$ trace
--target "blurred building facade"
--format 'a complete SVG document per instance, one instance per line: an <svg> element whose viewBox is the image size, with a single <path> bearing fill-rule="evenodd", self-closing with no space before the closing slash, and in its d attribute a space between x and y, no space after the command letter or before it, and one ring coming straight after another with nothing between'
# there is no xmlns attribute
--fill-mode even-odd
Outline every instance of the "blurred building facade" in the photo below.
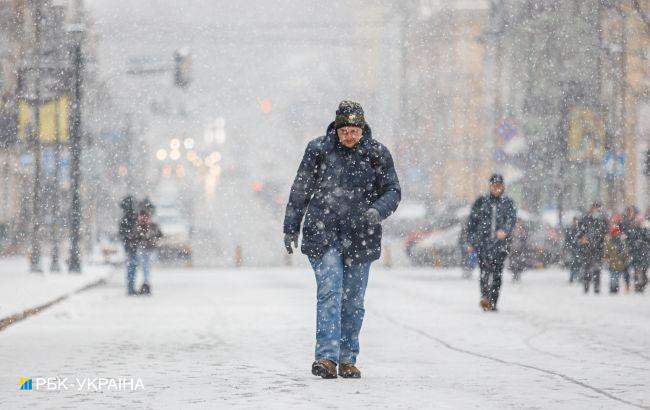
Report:
<svg viewBox="0 0 650 410"><path fill-rule="evenodd" d="M397 154L406 191L413 186L415 196L427 202L468 202L486 189L488 176L493 169L491 130L489 114L490 91L486 86L489 73L484 66L486 48L481 38L488 22L488 3L482 0L462 1L429 1L400 2L403 18L403 70L401 108L404 133L397 144Z"/></svg>
<svg viewBox="0 0 650 410"><path fill-rule="evenodd" d="M16 80L15 69L18 57L17 46L19 42L18 35L16 28L14 11L16 1L2 0L0 4L0 165L0 181L2 181L2 188L0 194L0 241L5 242L9 236L10 225L16 209L16 201L15 194L17 182L15 177L16 157L13 150L16 137L17 113L17 106L15 102Z"/></svg>
<svg viewBox="0 0 650 410"><path fill-rule="evenodd" d="M626 203L645 207L647 182L642 172L643 154L647 147L648 136L639 126L639 119L648 96L648 30L647 21L649 2L602 1L598 0L537 2L506 1L492 2L486 39L489 46L488 67L493 67L494 73L490 78L494 96L493 122L497 124L512 124L522 152L512 158L508 154L508 140L501 165L506 170L515 168L520 174L523 205L534 210L553 208L560 210L586 208L593 200L602 200L609 209L620 210ZM498 144L501 136L497 125L494 137Z"/></svg>
<svg viewBox="0 0 650 410"><path fill-rule="evenodd" d="M25 252L35 226L39 227L39 240L55 243L65 238L69 210L70 182L68 135L71 101L71 87L73 76L71 26L85 27L84 50L86 56L93 56L92 34L81 0L0 0L0 170L2 188L0 194L0 253ZM90 78L88 90L93 90L91 58L83 76ZM81 140L86 147L92 142L86 132ZM85 228L90 215L87 208L83 215ZM88 198L89 192L83 192L84 199ZM85 107L84 116L89 117ZM34 199L37 194L36 207Z"/></svg>
<svg viewBox="0 0 650 410"><path fill-rule="evenodd" d="M401 20L401 78L400 118L402 124L395 146L406 193L412 187L412 196L428 202L468 201L485 190L487 176L494 171L503 172L512 194L521 207L535 212L550 209L563 211L583 209L594 200L603 201L608 208L619 210L627 203L646 209L649 181L645 174L649 136L644 114L648 112L650 1L627 1L577 0L544 2L509 0L490 1L472 0L446 1L421 0L401 3L394 11Z"/></svg>

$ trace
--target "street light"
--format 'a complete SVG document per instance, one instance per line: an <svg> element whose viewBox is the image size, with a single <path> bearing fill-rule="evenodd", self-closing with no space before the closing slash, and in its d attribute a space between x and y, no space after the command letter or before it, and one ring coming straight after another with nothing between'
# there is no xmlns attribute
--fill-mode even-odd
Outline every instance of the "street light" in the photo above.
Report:
<svg viewBox="0 0 650 410"><path fill-rule="evenodd" d="M85 33L85 27L81 24L74 24L69 26L67 31L73 43L73 48L72 59L74 80L73 85L73 94L71 115L70 132L72 199L70 219L71 237L71 244L68 271L71 273L81 273L80 248L79 244L80 240L81 207L80 194L80 188L81 172L80 168L81 152L81 108L83 77L82 73L83 67L82 44Z"/></svg>

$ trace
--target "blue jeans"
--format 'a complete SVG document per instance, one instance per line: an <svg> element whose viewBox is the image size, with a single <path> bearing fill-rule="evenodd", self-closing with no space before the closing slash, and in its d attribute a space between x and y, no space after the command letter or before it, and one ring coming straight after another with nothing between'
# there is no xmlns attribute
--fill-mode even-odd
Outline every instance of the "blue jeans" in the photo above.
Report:
<svg viewBox="0 0 650 410"><path fill-rule="evenodd" d="M135 277L137 268L138 258L136 251L127 251L126 253L127 261L126 259L127 265L127 289L129 293L135 293Z"/></svg>
<svg viewBox="0 0 650 410"><path fill-rule="evenodd" d="M620 276L624 275L626 271L622 271L614 270L610 268L610 293L614 293L618 292L619 288L619 280Z"/></svg>
<svg viewBox="0 0 650 410"><path fill-rule="evenodd" d="M142 249L138 249L138 258L141 264L142 269L144 278L143 283L149 284L150 271L151 261L151 250L140 248Z"/></svg>
<svg viewBox="0 0 650 410"><path fill-rule="evenodd" d="M352 266L345 266L340 245L335 245L327 251L321 259L308 258L314 270L317 284L317 322L315 359L329 359L337 363L356 363L356 359L359 352L359 343L358 339L364 316L364 297L369 275L370 263L366 263Z"/></svg>

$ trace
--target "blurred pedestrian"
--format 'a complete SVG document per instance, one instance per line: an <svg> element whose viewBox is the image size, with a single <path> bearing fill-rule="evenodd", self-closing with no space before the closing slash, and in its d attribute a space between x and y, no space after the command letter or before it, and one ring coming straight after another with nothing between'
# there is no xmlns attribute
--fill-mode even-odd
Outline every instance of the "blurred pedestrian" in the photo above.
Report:
<svg viewBox="0 0 650 410"><path fill-rule="evenodd" d="M379 258L381 250L381 221L395 211L401 198L401 190L391 155L387 148L373 138L360 104L343 100L337 109L335 119L328 127L326 135L309 141L291 189L284 222L284 244L289 254L297 247L301 224L305 215L301 251L306 254L315 273L317 288L317 314L315 360L312 366L312 374L326 378L336 378L338 374L345 378L359 378L362 374L355 365L359 351L359 334L364 316L364 297L371 263Z"/></svg>
<svg viewBox="0 0 650 410"><path fill-rule="evenodd" d="M478 261L477 258L476 251L469 252L468 249L469 244L468 237L467 224L465 223L462 227L461 232L458 243L460 249L461 261L462 277L465 279L471 279L473 270L477 265Z"/></svg>
<svg viewBox="0 0 650 410"><path fill-rule="evenodd" d="M579 223L580 219L578 217L574 217L571 225L567 230L565 236L564 246L566 261L570 274L569 283L573 283L575 281L581 280L581 276L582 256L578 242L579 228Z"/></svg>
<svg viewBox="0 0 650 410"><path fill-rule="evenodd" d="M467 226L469 240L468 253L476 250L480 271L480 289L481 293L480 306L484 311L496 311L501 284L501 278L505 260L509 252L516 219L516 209L513 201L508 197L504 195L505 189L504 178L499 174L493 174L489 180L489 194L479 197L473 204Z"/></svg>
<svg viewBox="0 0 650 410"><path fill-rule="evenodd" d="M528 247L528 233L524 222L521 218L517 218L512 234L512 241L509 262L509 266L513 276L513 282L518 282L521 277L521 273L528 267L530 251Z"/></svg>
<svg viewBox="0 0 650 410"><path fill-rule="evenodd" d="M159 240L163 235L158 225L152 221L152 216L154 208L150 201L147 198L140 206L137 222L136 233L137 250L138 260L141 266L143 273L143 282L138 293L142 295L151 295L151 284L150 280L151 258L152 254L156 248Z"/></svg>
<svg viewBox="0 0 650 410"><path fill-rule="evenodd" d="M629 251L629 262L627 266L625 279L626 287L626 291L629 291L630 285L630 274L634 280L634 290L637 292L643 292L647 283L647 273L650 262L650 232L641 223L638 209L633 206L628 206L625 211L621 224L621 230L625 237L626 244Z"/></svg>
<svg viewBox="0 0 650 410"><path fill-rule="evenodd" d="M609 234L606 238L604 248L604 258L607 263L610 274L610 285L609 289L610 293L617 293L619 289L620 276L625 272L628 259L628 254L625 243L621 235L621 230L619 225L614 224L610 226Z"/></svg>
<svg viewBox="0 0 650 410"><path fill-rule="evenodd" d="M608 222L603 213L601 202L594 202L589 212L581 218L578 230L578 242L582 265L581 268L585 293L588 293L591 283L593 283L593 290L597 295L600 291L600 277L602 264L602 260L604 255L604 243L608 230Z"/></svg>
<svg viewBox="0 0 650 410"><path fill-rule="evenodd" d="M135 276L137 268L137 240L136 235L137 215L134 198L129 195L122 199L120 204L123 214L119 222L119 234L125 249L127 272L127 295L136 295L135 284Z"/></svg>

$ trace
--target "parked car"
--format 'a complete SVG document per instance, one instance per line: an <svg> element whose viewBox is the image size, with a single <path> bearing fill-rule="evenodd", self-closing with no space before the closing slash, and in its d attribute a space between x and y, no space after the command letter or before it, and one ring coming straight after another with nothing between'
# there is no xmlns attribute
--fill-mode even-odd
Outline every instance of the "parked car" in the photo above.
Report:
<svg viewBox="0 0 650 410"><path fill-rule="evenodd" d="M462 256L458 241L463 226L469 213L469 206L465 205L451 204L453 205L443 205L432 211L427 218L427 225L421 229L412 231L407 235L405 243L406 252L414 265L454 266L460 266Z"/></svg>
<svg viewBox="0 0 650 410"><path fill-rule="evenodd" d="M414 265L454 266L460 266L462 255L459 242L459 237L470 213L470 205L455 205L442 206L428 217L430 225L426 228L412 231L407 235L405 243L407 254ZM528 236L526 255L526 269L541 268L551 265L560 263L562 259L562 236L560 231L538 216L521 209L517 215L523 220Z"/></svg>
<svg viewBox="0 0 650 410"><path fill-rule="evenodd" d="M163 261L174 260L182 260L190 264L192 257L191 234L191 227L188 221L176 207L163 205L156 208L155 219L159 226L163 234L158 246L159 260Z"/></svg>
<svg viewBox="0 0 650 410"><path fill-rule="evenodd" d="M542 268L562 262L562 235L558 229L543 222L536 221L532 225L529 231L529 248L531 252L531 264L530 268Z"/></svg>
<svg viewBox="0 0 650 410"><path fill-rule="evenodd" d="M431 265L439 267L460 266L461 254L458 239L462 228L459 223L448 228L430 231L423 234L413 240L407 248L407 252L413 263L417 265Z"/></svg>

